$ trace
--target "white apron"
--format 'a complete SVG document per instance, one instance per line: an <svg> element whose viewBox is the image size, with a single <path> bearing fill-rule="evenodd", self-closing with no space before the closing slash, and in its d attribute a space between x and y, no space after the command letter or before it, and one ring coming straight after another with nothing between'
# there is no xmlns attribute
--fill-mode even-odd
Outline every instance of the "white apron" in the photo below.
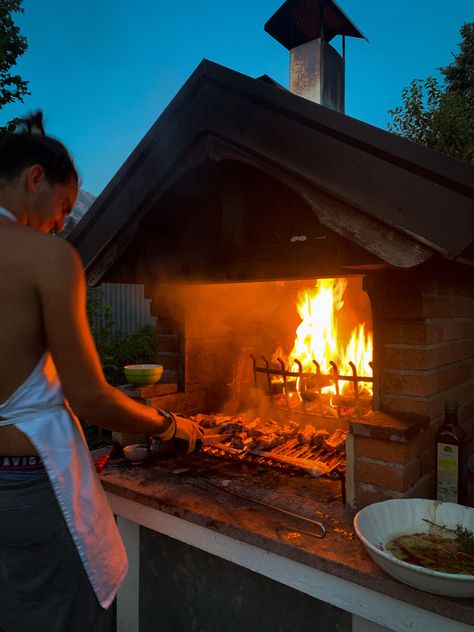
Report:
<svg viewBox="0 0 474 632"><path fill-rule="evenodd" d="M93 588L102 607L109 608L128 569L126 554L111 510L97 474L80 425L65 401L58 375L50 354L45 353L27 379L0 407L0 426L14 425L28 437L41 457L68 527ZM0 214L12 218L11 214L0 207Z"/></svg>

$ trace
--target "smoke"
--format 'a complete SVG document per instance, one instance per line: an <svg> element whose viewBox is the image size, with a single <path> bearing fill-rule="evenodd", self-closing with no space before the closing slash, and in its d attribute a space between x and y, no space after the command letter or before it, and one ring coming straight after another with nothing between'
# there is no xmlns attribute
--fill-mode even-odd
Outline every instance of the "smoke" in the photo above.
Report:
<svg viewBox="0 0 474 632"><path fill-rule="evenodd" d="M287 358L293 347L296 330L301 321L296 304L297 295L303 290L314 287L316 281L296 281L259 282L193 285L160 284L153 287L154 311L158 316L158 327L160 331L160 316L181 322L184 335L185 392L201 389L206 392L203 411L254 416L271 416L274 411L268 391L267 375L256 373L259 388L255 388L255 379L251 354L255 357L258 367L266 366L262 356L271 362L278 347L280 357ZM357 312L362 304L360 279L349 281L344 300L344 310L354 303ZM349 322L356 315L350 309Z"/></svg>

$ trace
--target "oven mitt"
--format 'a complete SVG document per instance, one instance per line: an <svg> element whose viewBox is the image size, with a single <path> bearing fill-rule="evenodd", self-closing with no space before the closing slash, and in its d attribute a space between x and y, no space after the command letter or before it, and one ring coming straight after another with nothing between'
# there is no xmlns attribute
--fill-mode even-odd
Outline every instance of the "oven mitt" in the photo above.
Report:
<svg viewBox="0 0 474 632"><path fill-rule="evenodd" d="M200 449L203 445L204 433L202 428L197 423L192 421L189 419L179 416L175 416L176 430L174 440L187 443L187 448L185 452L189 453Z"/></svg>
<svg viewBox="0 0 474 632"><path fill-rule="evenodd" d="M200 449L203 444L204 434L203 430L197 423L178 414L174 414L162 409L157 409L159 413L171 422L167 429L156 437L162 441L172 441L179 453L189 453Z"/></svg>

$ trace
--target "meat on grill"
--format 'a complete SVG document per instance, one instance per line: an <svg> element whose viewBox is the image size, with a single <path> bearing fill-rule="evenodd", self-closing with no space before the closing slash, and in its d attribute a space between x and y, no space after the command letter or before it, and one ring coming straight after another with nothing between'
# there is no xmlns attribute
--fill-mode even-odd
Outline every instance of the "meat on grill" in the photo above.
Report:
<svg viewBox="0 0 474 632"><path fill-rule="evenodd" d="M296 436L298 444L302 445L310 443L312 437L315 432L315 428L309 424L304 427L304 428L297 432L297 436Z"/></svg>
<svg viewBox="0 0 474 632"><path fill-rule="evenodd" d="M291 421L287 422L285 425L281 426L274 420L264 420L257 418L249 422L244 420L243 417L235 417L224 419L217 419L215 415L210 423L203 415L197 415L192 418L204 427L215 427L218 434L232 434L234 435L231 441L231 446L239 450L246 449L260 451L268 451L275 447L284 443L294 436L298 430L298 423Z"/></svg>
<svg viewBox="0 0 474 632"><path fill-rule="evenodd" d="M300 445L308 444L316 448L324 448L330 452L342 452L345 447L346 431L338 429L331 434L325 429L316 429L308 424L302 430L295 421L289 421L282 426L272 419L263 419L258 417L249 422L242 416L229 416L218 414L212 415L198 414L190 417L204 428L212 428L216 434L232 434L231 446L238 450L249 450L263 452L267 452L293 438Z"/></svg>
<svg viewBox="0 0 474 632"><path fill-rule="evenodd" d="M345 444L347 433L348 432L338 428L335 432L324 441L324 447L329 451L335 451L339 452L345 450Z"/></svg>
<svg viewBox="0 0 474 632"><path fill-rule="evenodd" d="M200 413L189 417L194 421L204 428L216 428L216 433L221 433L224 425L235 421L237 424L240 423L241 418L239 417L219 414L204 414Z"/></svg>
<svg viewBox="0 0 474 632"><path fill-rule="evenodd" d="M330 437L330 433L326 430L325 429L321 429L316 431L315 432L311 438L311 444L314 446L319 448L325 446L325 444L326 440Z"/></svg>

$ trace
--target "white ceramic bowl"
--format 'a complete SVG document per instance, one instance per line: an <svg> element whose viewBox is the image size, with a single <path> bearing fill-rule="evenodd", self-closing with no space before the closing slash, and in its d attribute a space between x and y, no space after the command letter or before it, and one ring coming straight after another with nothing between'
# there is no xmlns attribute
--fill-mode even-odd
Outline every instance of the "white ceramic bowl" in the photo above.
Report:
<svg viewBox="0 0 474 632"><path fill-rule="evenodd" d="M354 520L355 531L373 560L384 570L392 576L413 587L440 595L455 597L474 597L474 576L470 575L446 573L436 571L402 561L386 550L387 543L394 537L404 534L430 532L430 525L422 519L426 519L454 530L458 524L474 531L474 509L455 504L422 499L395 499L372 504L359 511Z"/></svg>
<svg viewBox="0 0 474 632"><path fill-rule="evenodd" d="M148 456L149 452L148 447L144 444L131 444L123 447L123 456L133 464L139 464L143 462Z"/></svg>

